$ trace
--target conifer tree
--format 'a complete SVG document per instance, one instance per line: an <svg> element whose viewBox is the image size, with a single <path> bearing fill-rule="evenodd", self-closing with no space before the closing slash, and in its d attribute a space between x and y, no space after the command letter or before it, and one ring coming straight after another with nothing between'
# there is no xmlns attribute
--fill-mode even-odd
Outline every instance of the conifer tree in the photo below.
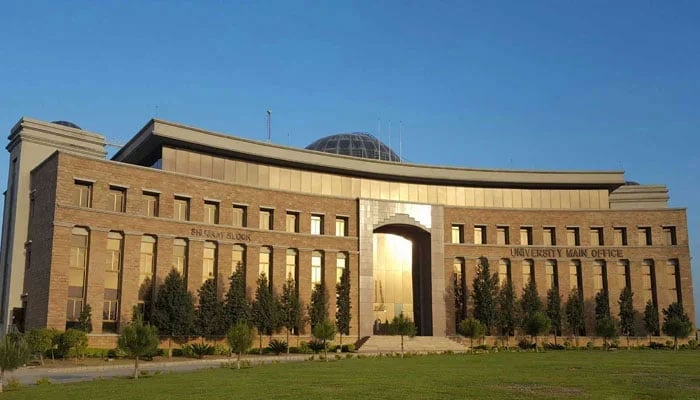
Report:
<svg viewBox="0 0 700 400"><path fill-rule="evenodd" d="M93 329L92 324L91 306L89 304L85 304L81 311L79 316L77 329L82 331L86 333L91 333Z"/></svg>
<svg viewBox="0 0 700 400"><path fill-rule="evenodd" d="M678 302L674 302L668 306L668 308L662 310L664 318L662 329L665 334L674 337L674 350L678 350L678 338L685 338L693 331L693 326L688 316L685 312L682 303Z"/></svg>
<svg viewBox="0 0 700 400"><path fill-rule="evenodd" d="M523 291L520 303L520 312L521 326L525 328L528 319L538 312L542 312L543 306L542 301L538 293L536 284L534 280L530 279Z"/></svg>
<svg viewBox="0 0 700 400"><path fill-rule="evenodd" d="M344 268L340 280L336 285L336 326L339 337L339 344L342 348L342 339L343 335L349 335L351 317L350 286L350 273L348 268Z"/></svg>
<svg viewBox="0 0 700 400"><path fill-rule="evenodd" d="M453 283L454 291L455 322L455 326L458 327L462 320L467 319L467 308L465 294L466 290L465 285L462 274L455 272L453 275L454 285Z"/></svg>
<svg viewBox="0 0 700 400"><path fill-rule="evenodd" d="M551 324L551 330L554 336L554 340L555 346L557 343L557 336L561 335L562 318L561 313L561 299L557 285L553 287L547 291L547 302L546 315L549 319Z"/></svg>
<svg viewBox="0 0 700 400"><path fill-rule="evenodd" d="M172 357L172 340L176 338L183 339L192 334L195 328L195 321L196 317L195 312L193 295L186 288L185 283L178 271L172 269L157 292L155 307L152 320L155 327L157 327L159 332L168 336L168 356Z"/></svg>
<svg viewBox="0 0 700 400"><path fill-rule="evenodd" d="M499 333L506 338L506 347L509 347L509 340L510 336L514 335L514 331L516 326L516 303L515 292L509 279L500 289L499 292L497 304L497 313L498 319L497 321Z"/></svg>
<svg viewBox="0 0 700 400"><path fill-rule="evenodd" d="M206 337L222 335L226 332L223 321L223 303L217 300L217 290L215 280L207 279L198 291L198 305L196 314L197 318L197 329L198 333L202 338L203 341Z"/></svg>
<svg viewBox="0 0 700 400"><path fill-rule="evenodd" d="M259 339L259 346L260 354L262 354L262 335L267 335L271 336L274 332L278 330L280 326L279 309L279 305L274 297L265 274L261 274L257 281L257 287L255 296L255 300L252 307L253 322L258 331Z"/></svg>
<svg viewBox="0 0 700 400"><path fill-rule="evenodd" d="M649 341L651 345L651 336L656 335L658 332L659 327L658 310L652 301L653 300L648 300L646 304L643 318L644 322L645 329L649 337Z"/></svg>
<svg viewBox="0 0 700 400"><path fill-rule="evenodd" d="M583 305L580 294L577 288L574 288L570 293L565 307L566 321L570 332L574 337L578 348L578 336L582 334L584 327Z"/></svg>
<svg viewBox="0 0 700 400"><path fill-rule="evenodd" d="M231 327L240 322L250 324L251 314L251 305L246 293L245 266L239 263L230 278L230 285L225 297L224 306L224 311L225 327Z"/></svg>
<svg viewBox="0 0 700 400"><path fill-rule="evenodd" d="M477 272L473 282L473 289L472 296L474 300L474 317L482 323L486 328L486 335L491 334L491 329L496 326L496 309L497 283L498 279L496 274L491 275L488 260L484 257L480 257L478 261Z"/></svg>
<svg viewBox="0 0 700 400"><path fill-rule="evenodd" d="M609 299L608 294L605 290L601 290L596 294L595 299L595 317L596 321L601 320L606 318L610 318L610 314Z"/></svg>
<svg viewBox="0 0 700 400"><path fill-rule="evenodd" d="M281 311L280 316L282 326L286 328L287 344L287 354L289 354L289 346L290 348L289 337L291 331L298 335L302 322L302 308L298 293L295 280L290 278L283 284L282 295L280 301Z"/></svg>
<svg viewBox="0 0 700 400"><path fill-rule="evenodd" d="M633 304L633 293L627 285L620 294L619 301L618 300L619 306L620 330L622 334L626 336L628 349L630 348L630 336L635 335L635 312Z"/></svg>
<svg viewBox="0 0 700 400"><path fill-rule="evenodd" d="M324 283L322 283L315 285L312 291L311 300L308 311L309 321L312 329L321 322L328 319L328 312L327 297Z"/></svg>

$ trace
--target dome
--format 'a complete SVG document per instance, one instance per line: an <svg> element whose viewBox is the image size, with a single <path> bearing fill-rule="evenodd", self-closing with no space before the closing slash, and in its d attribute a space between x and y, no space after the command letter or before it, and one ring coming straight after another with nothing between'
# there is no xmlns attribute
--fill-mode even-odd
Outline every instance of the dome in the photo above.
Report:
<svg viewBox="0 0 700 400"><path fill-rule="evenodd" d="M52 121L52 123L68 127L76 129L81 129L79 126L72 122L68 121L60 120L56 120L58 121Z"/></svg>
<svg viewBox="0 0 700 400"><path fill-rule="evenodd" d="M352 133L344 133L327 136L317 140L306 147L306 149L361 158L400 162L399 156L386 145L374 136L367 133L357 132ZM378 155L378 146L380 150Z"/></svg>

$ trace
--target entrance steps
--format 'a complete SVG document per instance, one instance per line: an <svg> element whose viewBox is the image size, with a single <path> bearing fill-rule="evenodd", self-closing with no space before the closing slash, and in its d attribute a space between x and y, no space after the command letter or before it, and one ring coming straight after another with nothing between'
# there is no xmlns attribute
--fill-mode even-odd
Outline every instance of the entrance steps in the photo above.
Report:
<svg viewBox="0 0 700 400"><path fill-rule="evenodd" d="M443 352L449 351L456 352L467 352L469 348L447 337L423 336L416 336L412 338L408 337L404 337L404 352L424 353ZM399 353L401 350L401 336L396 336L373 335L367 338L361 345L358 350L359 353Z"/></svg>

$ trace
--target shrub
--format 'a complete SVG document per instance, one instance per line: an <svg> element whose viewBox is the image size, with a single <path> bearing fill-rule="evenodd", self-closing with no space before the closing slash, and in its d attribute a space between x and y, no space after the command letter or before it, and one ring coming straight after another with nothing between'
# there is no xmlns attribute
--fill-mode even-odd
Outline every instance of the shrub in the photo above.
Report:
<svg viewBox="0 0 700 400"><path fill-rule="evenodd" d="M214 346L204 343L195 343L190 345L190 349L195 357L201 359L206 355L214 355Z"/></svg>
<svg viewBox="0 0 700 400"><path fill-rule="evenodd" d="M216 355L223 355L227 356L231 354L231 349L226 345L218 343L214 345L214 350L213 354Z"/></svg>
<svg viewBox="0 0 700 400"><path fill-rule="evenodd" d="M594 345L592 341L588 341L586 344L586 348L589 350L590 350L594 349Z"/></svg>
<svg viewBox="0 0 700 400"><path fill-rule="evenodd" d="M118 348L114 348L116 349L109 349L107 352L107 357L110 358L122 358L127 356L126 352Z"/></svg>
<svg viewBox="0 0 700 400"><path fill-rule="evenodd" d="M473 349L485 351L490 349L490 347L489 346L484 344L485 345L481 345L475 346L475 348Z"/></svg>
<svg viewBox="0 0 700 400"><path fill-rule="evenodd" d="M347 353L351 353L355 351L355 347L354 344L344 344L346 345L342 345L341 350L342 352Z"/></svg>
<svg viewBox="0 0 700 400"><path fill-rule="evenodd" d="M287 351L288 346L286 341L282 341L275 339L270 341L268 347L271 351L277 355L279 355L282 353Z"/></svg>
<svg viewBox="0 0 700 400"><path fill-rule="evenodd" d="M688 342L688 348L692 350L694 350L698 348L698 341L694 339L690 339Z"/></svg>
<svg viewBox="0 0 700 400"><path fill-rule="evenodd" d="M322 340L314 339L313 339L309 341L307 345L309 349L315 353L319 353L319 352L324 350L326 346Z"/></svg>
<svg viewBox="0 0 700 400"><path fill-rule="evenodd" d="M649 344L649 348L654 349L665 349L668 347L665 344L656 342L650 342Z"/></svg>
<svg viewBox="0 0 700 400"><path fill-rule="evenodd" d="M521 339L518 343L518 347L523 350L535 349L535 344L525 339Z"/></svg>
<svg viewBox="0 0 700 400"><path fill-rule="evenodd" d="M43 377L39 379L34 383L38 386L47 385L51 385L52 383L50 379L46 377Z"/></svg>
<svg viewBox="0 0 700 400"><path fill-rule="evenodd" d="M566 348L564 345L551 343L547 343L545 346L545 349L550 350L565 350Z"/></svg>
<svg viewBox="0 0 700 400"><path fill-rule="evenodd" d="M569 340L565 340L563 346L564 344L565 349L569 349L573 348L573 344Z"/></svg>
<svg viewBox="0 0 700 400"><path fill-rule="evenodd" d="M72 356L76 358L84 354L87 347L88 340L85 332L75 329L69 329L59 335L58 339L57 354L60 357L64 358Z"/></svg>
<svg viewBox="0 0 700 400"><path fill-rule="evenodd" d="M4 390L7 391L17 391L21 389L22 385L18 379L13 377L8 379L6 384L4 386Z"/></svg>

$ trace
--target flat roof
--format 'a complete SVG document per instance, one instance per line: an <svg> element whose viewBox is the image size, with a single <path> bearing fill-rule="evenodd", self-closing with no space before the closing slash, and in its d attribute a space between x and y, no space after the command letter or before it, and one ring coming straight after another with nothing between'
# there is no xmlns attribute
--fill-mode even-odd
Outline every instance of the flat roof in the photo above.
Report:
<svg viewBox="0 0 700 400"><path fill-rule="evenodd" d="M152 119L122 148L113 156L111 160L140 165L151 165L159 155L163 146L182 148L209 154L242 159L273 165L291 167L300 169L385 180L442 185L524 188L598 188L612 190L625 184L624 171L570 171L479 169L383 161L326 153L251 140L157 119Z"/></svg>

